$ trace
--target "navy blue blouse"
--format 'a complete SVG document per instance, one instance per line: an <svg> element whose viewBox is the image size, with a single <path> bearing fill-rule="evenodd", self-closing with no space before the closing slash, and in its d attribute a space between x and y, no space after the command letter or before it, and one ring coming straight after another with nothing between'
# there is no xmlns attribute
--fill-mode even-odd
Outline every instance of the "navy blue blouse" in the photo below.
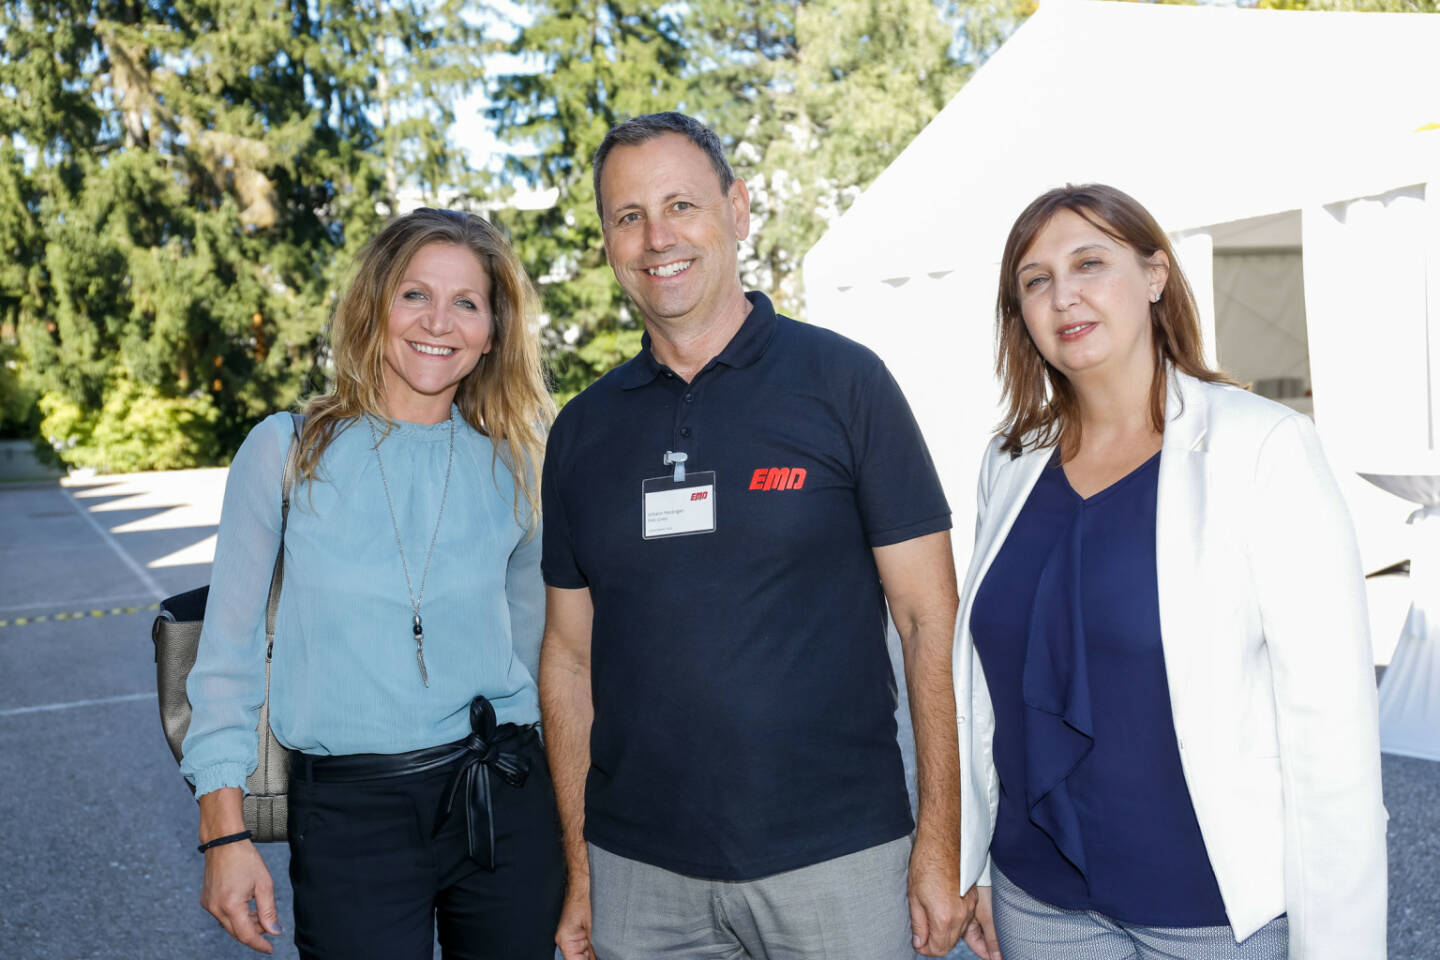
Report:
<svg viewBox="0 0 1440 960"><path fill-rule="evenodd" d="M1165 927L1216 926L1228 922L1183 776L1172 717L1160 629L1155 544L1158 453L1134 472L1085 500L1069 484L1056 456L1043 472L977 592L970 624L996 713L994 756L1002 791L991 855L1007 877L1037 898L1062 908L1095 910L1122 922Z"/></svg>

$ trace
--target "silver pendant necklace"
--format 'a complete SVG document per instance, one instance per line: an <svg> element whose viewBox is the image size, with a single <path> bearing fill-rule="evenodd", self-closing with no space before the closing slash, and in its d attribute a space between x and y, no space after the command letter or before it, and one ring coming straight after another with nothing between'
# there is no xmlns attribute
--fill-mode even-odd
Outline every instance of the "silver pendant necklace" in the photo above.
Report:
<svg viewBox="0 0 1440 960"><path fill-rule="evenodd" d="M385 494L408 592L413 616L413 632L420 675L425 687L430 687L423 652L424 639L421 614L421 604L435 545L443 516L452 468L455 430L453 408L450 414L449 449L440 505L428 550L418 592L413 588L393 503L379 449L381 440L371 417L367 414L365 418L370 430L380 476Z"/></svg>

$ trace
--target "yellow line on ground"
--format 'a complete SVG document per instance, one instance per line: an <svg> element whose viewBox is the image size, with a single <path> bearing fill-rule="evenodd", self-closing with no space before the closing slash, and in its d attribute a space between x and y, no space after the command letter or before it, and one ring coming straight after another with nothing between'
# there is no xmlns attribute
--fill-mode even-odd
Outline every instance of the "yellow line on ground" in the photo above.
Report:
<svg viewBox="0 0 1440 960"><path fill-rule="evenodd" d="M26 617L17 617L6 620L0 618L0 629L23 626L51 621L64 621L120 615L125 615L158 610L160 606L158 602L152 604L101 609L62 611L51 614L43 614Z"/></svg>

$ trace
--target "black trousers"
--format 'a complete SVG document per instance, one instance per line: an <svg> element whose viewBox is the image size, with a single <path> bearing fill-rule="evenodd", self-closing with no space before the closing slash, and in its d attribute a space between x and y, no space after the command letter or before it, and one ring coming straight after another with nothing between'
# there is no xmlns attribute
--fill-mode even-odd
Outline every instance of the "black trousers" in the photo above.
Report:
<svg viewBox="0 0 1440 960"><path fill-rule="evenodd" d="M327 783L292 773L289 802L290 874L293 890L296 946L304 960L431 960L437 931L445 960L552 960L565 873L552 785L542 746L535 738L523 752L532 760L528 778L520 789L492 776L496 870L485 871L468 856L464 810L457 809L433 837L454 764L427 773L357 782Z"/></svg>

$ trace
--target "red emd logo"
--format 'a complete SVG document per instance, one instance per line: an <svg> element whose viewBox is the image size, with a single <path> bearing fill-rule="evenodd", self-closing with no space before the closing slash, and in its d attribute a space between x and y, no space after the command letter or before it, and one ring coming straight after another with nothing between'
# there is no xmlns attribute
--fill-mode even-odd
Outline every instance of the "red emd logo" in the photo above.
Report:
<svg viewBox="0 0 1440 960"><path fill-rule="evenodd" d="M693 492L690 500L693 502L707 499L708 491L702 491Z"/></svg>
<svg viewBox="0 0 1440 960"><path fill-rule="evenodd" d="M801 467L775 467L755 469L748 490L796 490L803 489L807 474L806 469Z"/></svg>

